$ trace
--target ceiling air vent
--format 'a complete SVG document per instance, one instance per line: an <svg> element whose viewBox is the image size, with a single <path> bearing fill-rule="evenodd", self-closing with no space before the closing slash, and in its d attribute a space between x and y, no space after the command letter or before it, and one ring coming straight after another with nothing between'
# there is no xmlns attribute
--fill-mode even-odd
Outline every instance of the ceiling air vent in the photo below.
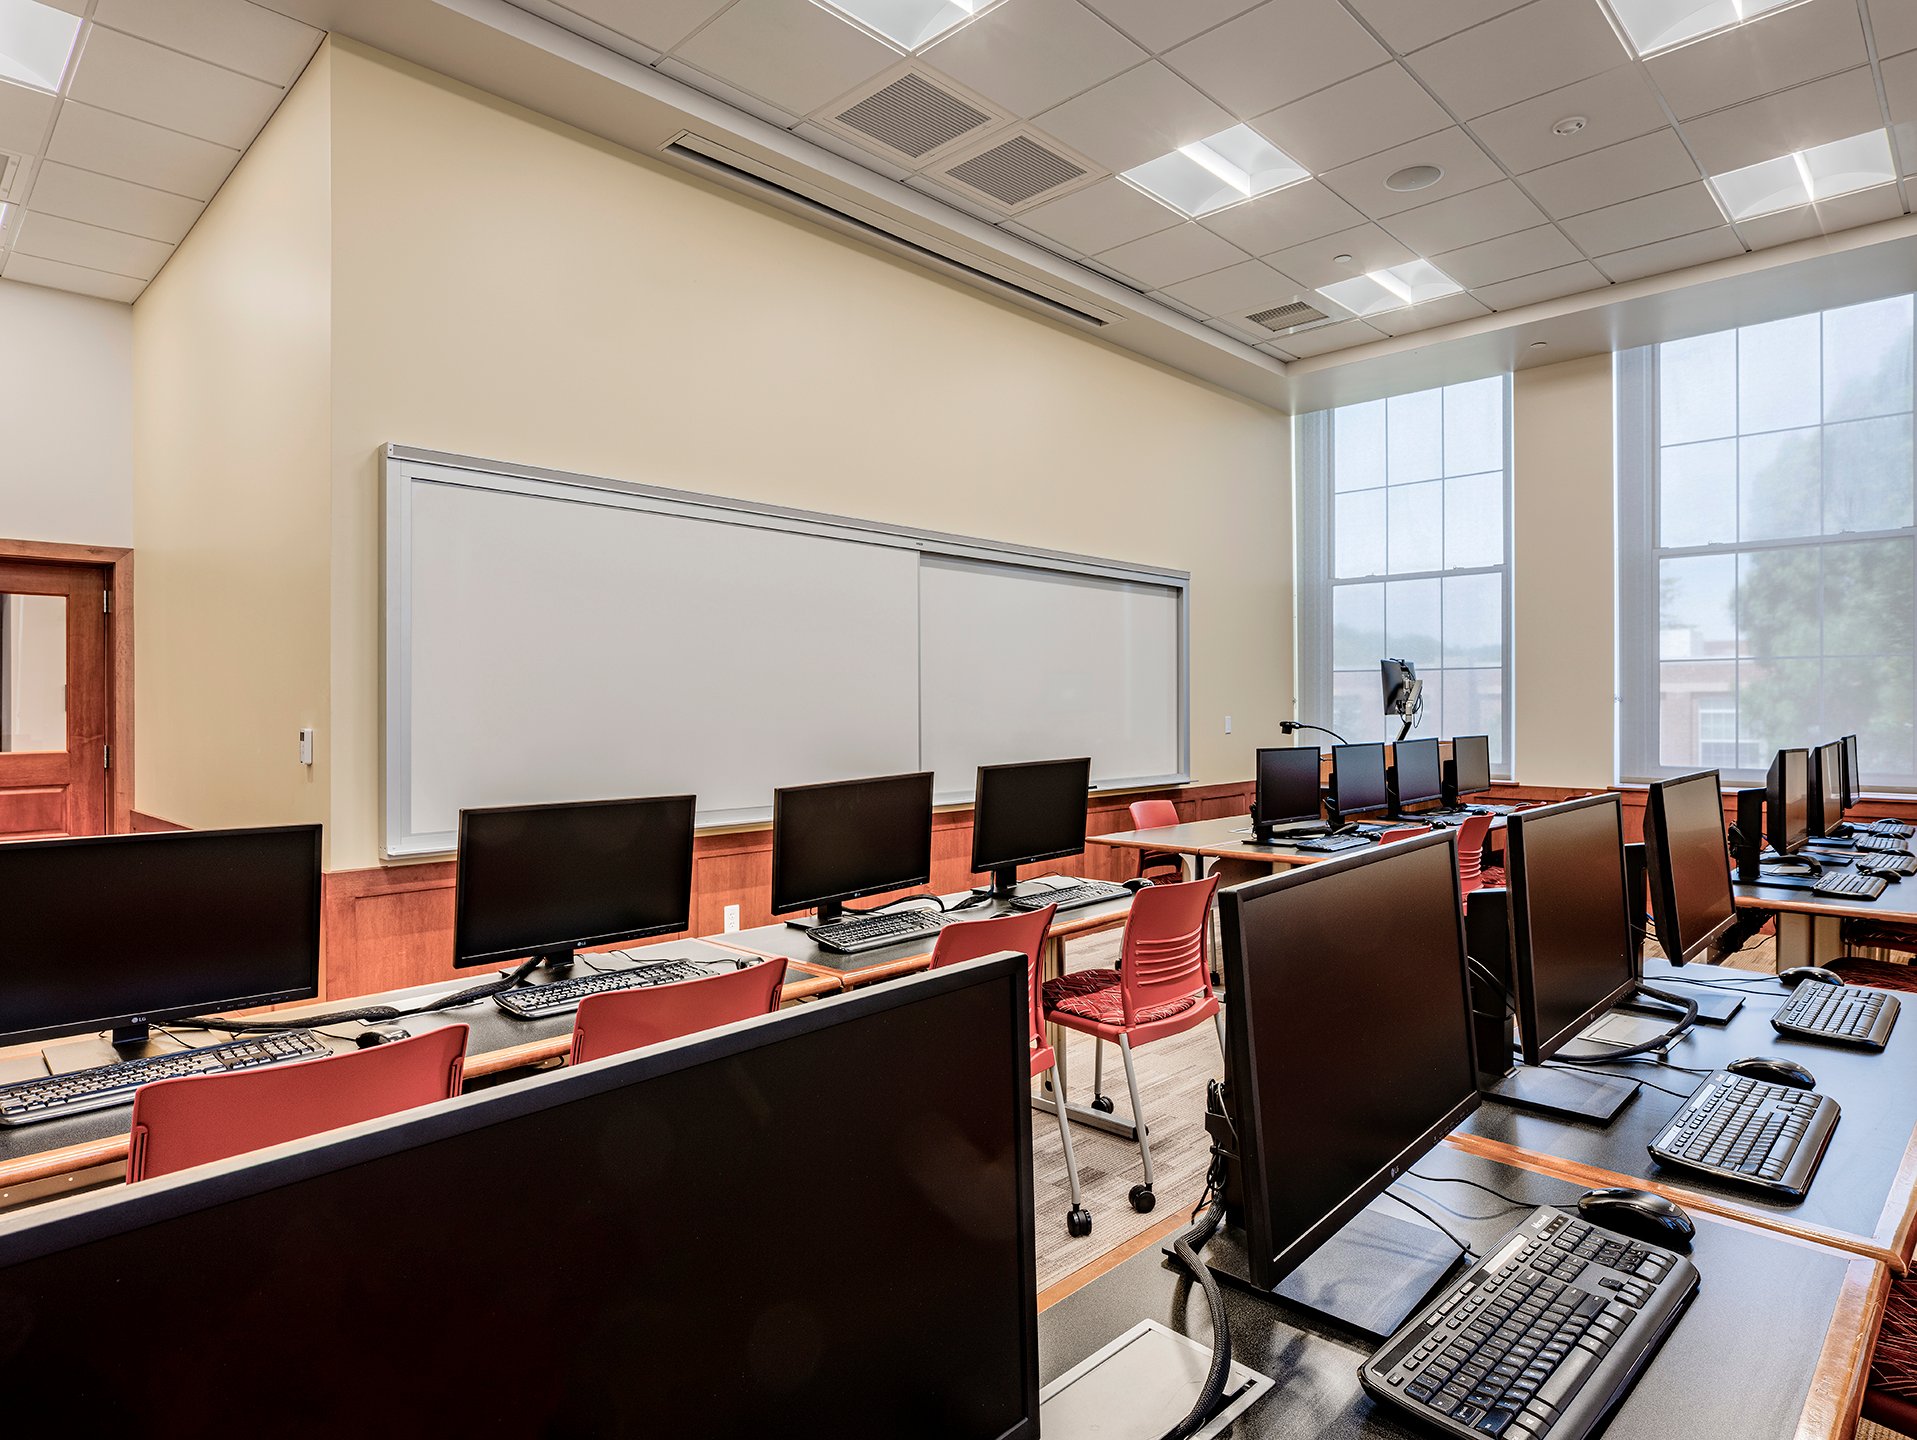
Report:
<svg viewBox="0 0 1917 1440"><path fill-rule="evenodd" d="M1302 301L1295 301L1287 304L1262 310L1248 315L1247 319L1274 332L1285 332L1299 327L1321 323L1329 318L1325 313Z"/></svg>
<svg viewBox="0 0 1917 1440"><path fill-rule="evenodd" d="M956 161L940 164L937 178L971 198L990 204L1001 213L1011 214L1066 193L1104 174L1094 164L1050 140L1024 128L994 139L987 147Z"/></svg>
<svg viewBox="0 0 1917 1440"><path fill-rule="evenodd" d="M958 87L915 68L908 67L831 105L817 120L912 167L984 129L1003 123L1006 117L982 101L961 92Z"/></svg>
<svg viewBox="0 0 1917 1440"><path fill-rule="evenodd" d="M12 198L12 193L24 178L25 168L23 157L10 152L0 151L0 202L5 202Z"/></svg>

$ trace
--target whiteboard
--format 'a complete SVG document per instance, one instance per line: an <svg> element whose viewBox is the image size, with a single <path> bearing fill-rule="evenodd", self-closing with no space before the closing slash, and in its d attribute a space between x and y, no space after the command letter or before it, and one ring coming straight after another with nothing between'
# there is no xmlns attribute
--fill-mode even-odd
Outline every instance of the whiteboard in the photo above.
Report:
<svg viewBox="0 0 1917 1440"><path fill-rule="evenodd" d="M383 854L402 859L454 850L460 808L651 794L696 793L701 826L764 822L778 787L934 768L940 803L969 802L978 763L1092 754L1094 783L1148 785L1186 780L1186 575L647 486L388 446L386 458Z"/></svg>

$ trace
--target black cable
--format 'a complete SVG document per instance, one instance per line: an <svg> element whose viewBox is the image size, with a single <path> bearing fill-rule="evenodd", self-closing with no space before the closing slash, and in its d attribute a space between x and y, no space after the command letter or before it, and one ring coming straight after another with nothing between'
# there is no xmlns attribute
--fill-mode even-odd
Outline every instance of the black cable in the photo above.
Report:
<svg viewBox="0 0 1917 1440"><path fill-rule="evenodd" d="M1473 957L1467 955L1467 964L1475 969L1503 998L1505 1008L1502 1016L1484 1016L1483 1018L1502 1018L1515 1015L1516 1011L1515 1001L1509 990L1484 964ZM1483 1014L1474 1008L1474 1013Z"/></svg>
<svg viewBox="0 0 1917 1440"><path fill-rule="evenodd" d="M1383 1193L1384 1198L1388 1198L1413 1211L1458 1247L1463 1255L1471 1259L1478 1258L1477 1252L1447 1227L1438 1221L1421 1207L1408 1200L1393 1189L1388 1187Z"/></svg>
<svg viewBox="0 0 1917 1440"><path fill-rule="evenodd" d="M1409 1169L1406 1175L1430 1183L1460 1184L1480 1190L1503 1202L1507 1210L1537 1208L1532 1202L1522 1201L1492 1187L1467 1178L1429 1175Z"/></svg>
<svg viewBox="0 0 1917 1440"><path fill-rule="evenodd" d="M926 900L931 902L931 908L942 913L948 908L942 898L929 892L917 892L875 906L860 908L841 906L842 913L848 916L863 916L879 914L891 909L917 901Z"/></svg>
<svg viewBox="0 0 1917 1440"><path fill-rule="evenodd" d="M1672 1090L1635 1074L1620 1074L1598 1068L1597 1062L1549 1061L1543 1067L1562 1070L1568 1073L1581 1073L1589 1069L1613 1078L1633 1081L1679 1099L1690 1099L1689 1093ZM1569 1067L1574 1064L1579 1067L1575 1071Z"/></svg>
<svg viewBox="0 0 1917 1440"><path fill-rule="evenodd" d="M1173 1253L1197 1281L1206 1298L1213 1329L1211 1365L1199 1395L1186 1415L1164 1434L1163 1440L1184 1440L1206 1424L1222 1398L1232 1363L1229 1325L1222 1293L1215 1277L1201 1259L1198 1252L1209 1242L1225 1215L1229 1153L1214 1140L1205 1196L1199 1201L1205 1212L1173 1241ZM1210 1103L1219 1114L1226 1114L1221 1081L1209 1081Z"/></svg>
<svg viewBox="0 0 1917 1440"><path fill-rule="evenodd" d="M1635 1045L1612 1047L1601 1054L1586 1058L1570 1056L1559 1057L1564 1063L1574 1065L1596 1065L1635 1056L1661 1052L1683 1037L1695 1024L1698 1013L1697 1001L1639 984L1638 992L1645 997L1681 1007L1684 1013L1681 1018L1660 1035Z"/></svg>

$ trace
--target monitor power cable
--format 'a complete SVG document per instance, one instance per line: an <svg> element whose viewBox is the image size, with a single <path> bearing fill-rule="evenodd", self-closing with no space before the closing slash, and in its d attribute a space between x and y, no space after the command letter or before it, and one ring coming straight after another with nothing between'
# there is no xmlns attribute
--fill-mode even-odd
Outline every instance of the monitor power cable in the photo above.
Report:
<svg viewBox="0 0 1917 1440"><path fill-rule="evenodd" d="M1216 1232L1226 1213L1226 1192L1231 1152L1214 1140L1205 1191L1193 1213L1193 1224L1173 1240L1173 1253L1197 1282L1205 1296L1212 1324L1212 1357L1206 1379L1190 1411L1165 1434L1162 1440L1185 1440L1208 1422L1222 1400L1232 1364L1229 1324L1219 1283L1199 1254ZM1208 1106L1213 1114L1228 1117L1222 1083L1214 1079L1208 1085Z"/></svg>

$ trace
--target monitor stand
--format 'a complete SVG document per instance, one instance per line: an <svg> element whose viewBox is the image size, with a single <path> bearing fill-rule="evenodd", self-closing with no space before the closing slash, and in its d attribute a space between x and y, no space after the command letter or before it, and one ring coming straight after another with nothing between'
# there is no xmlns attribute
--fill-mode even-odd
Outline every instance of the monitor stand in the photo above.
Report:
<svg viewBox="0 0 1917 1440"><path fill-rule="evenodd" d="M1512 1107L1565 1119L1584 1120L1607 1126L1640 1089L1638 1082L1596 1074L1520 1064L1503 1077L1482 1087L1484 1095Z"/></svg>
<svg viewBox="0 0 1917 1440"><path fill-rule="evenodd" d="M1697 1006L1696 1023L1715 1026L1727 1025L1743 1006L1743 997L1722 992L1703 991L1692 996L1687 991L1687 998L1694 998ZM1620 1002L1618 1007L1635 1013L1659 1016L1674 1016L1683 1014L1681 1006L1638 992ZM1659 983L1685 984L1682 976L1660 977Z"/></svg>
<svg viewBox="0 0 1917 1440"><path fill-rule="evenodd" d="M1323 836L1329 833L1329 827L1321 822L1288 822L1281 828L1278 822L1261 822L1254 819L1250 829L1250 839L1247 843L1263 846L1274 846L1312 837Z"/></svg>
<svg viewBox="0 0 1917 1440"><path fill-rule="evenodd" d="M163 1037L155 1038L148 1023L141 1021L115 1027L108 1037L93 1035L44 1047L40 1055L50 1075L63 1075L128 1061L153 1058L175 1053L190 1047L182 1043Z"/></svg>
<svg viewBox="0 0 1917 1440"><path fill-rule="evenodd" d="M827 901L818 903L813 914L790 917L784 921L785 927L805 931L839 922L845 918L842 901Z"/></svg>

